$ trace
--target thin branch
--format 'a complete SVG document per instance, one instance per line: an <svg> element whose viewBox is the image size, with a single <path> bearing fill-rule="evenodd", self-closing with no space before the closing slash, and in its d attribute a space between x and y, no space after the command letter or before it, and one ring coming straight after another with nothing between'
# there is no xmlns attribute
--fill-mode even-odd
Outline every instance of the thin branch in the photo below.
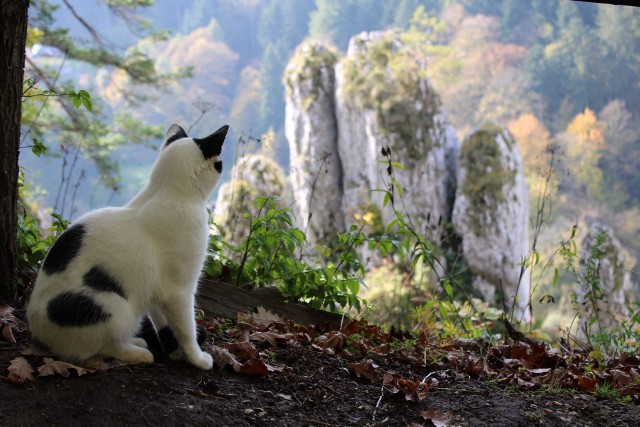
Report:
<svg viewBox="0 0 640 427"><path fill-rule="evenodd" d="M94 28L87 22L78 14L73 6L66 0L62 0L65 5L69 10L76 20L89 32L94 40L101 48L105 48L107 45Z"/></svg>

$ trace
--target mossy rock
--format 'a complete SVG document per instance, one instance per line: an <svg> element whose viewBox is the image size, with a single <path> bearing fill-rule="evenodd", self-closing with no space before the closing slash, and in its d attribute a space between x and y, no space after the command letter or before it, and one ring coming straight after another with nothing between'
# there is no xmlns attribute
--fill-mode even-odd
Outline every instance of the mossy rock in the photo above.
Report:
<svg viewBox="0 0 640 427"><path fill-rule="evenodd" d="M441 111L441 101L428 82L425 69L417 59L422 55L417 48L401 43L397 35L389 31L376 39L366 40L360 39L354 53L343 60L343 70L345 83L342 96L347 99L353 99L357 106L364 110L373 108L384 136L388 138L392 148L403 151L408 151L409 157L418 160L430 149L433 143L428 131L435 126L434 117ZM425 143L426 147L421 147L417 145Z"/></svg>
<svg viewBox="0 0 640 427"><path fill-rule="evenodd" d="M515 143L511 135L505 129L493 124L486 124L470 135L461 147L460 162L461 168L466 171L466 176L461 184L461 193L468 199L469 211L469 224L477 235L481 235L487 225L495 225L492 219L503 204L513 202L506 199L510 188L514 186L516 181L517 171L508 167L510 153L504 151L505 147L501 147L500 138L505 142L507 150L513 149Z"/></svg>
<svg viewBox="0 0 640 427"><path fill-rule="evenodd" d="M461 148L461 163L467 174L462 189L463 194L469 198L472 206L489 206L495 203L506 202L504 188L508 185L514 185L517 171L508 169L503 166L505 153L503 153L497 138L503 137L509 148L513 147L514 142L511 136L499 126L491 124L486 124L470 136Z"/></svg>
<svg viewBox="0 0 640 427"><path fill-rule="evenodd" d="M303 106L307 111L319 95L321 91L333 91L334 70L339 58L339 53L333 48L315 41L305 41L298 47L293 55L290 59L285 71L284 80L286 90L288 95L292 92L294 87L298 86L307 81L311 81L311 90L303 101ZM325 83L323 80L323 70L327 70L330 80L331 88L325 88Z"/></svg>

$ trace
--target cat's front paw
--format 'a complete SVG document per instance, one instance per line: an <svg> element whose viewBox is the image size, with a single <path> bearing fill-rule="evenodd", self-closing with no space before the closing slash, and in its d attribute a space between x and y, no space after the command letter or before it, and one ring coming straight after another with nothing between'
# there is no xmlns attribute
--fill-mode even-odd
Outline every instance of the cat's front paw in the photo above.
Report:
<svg viewBox="0 0 640 427"><path fill-rule="evenodd" d="M211 355L205 352L201 351L199 355L196 355L188 361L192 364L192 365L200 369L205 370L210 370L213 366L213 359Z"/></svg>

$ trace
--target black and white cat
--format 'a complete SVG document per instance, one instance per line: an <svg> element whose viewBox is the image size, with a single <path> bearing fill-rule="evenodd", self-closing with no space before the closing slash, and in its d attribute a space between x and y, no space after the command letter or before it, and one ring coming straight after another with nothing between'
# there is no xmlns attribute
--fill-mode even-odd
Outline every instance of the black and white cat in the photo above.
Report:
<svg viewBox="0 0 640 427"><path fill-rule="evenodd" d="M147 186L124 207L109 207L90 212L77 220L58 239L45 258L26 310L34 340L62 359L80 361L96 355L115 358L129 362L153 363L153 356L142 339L135 337L143 316L147 313L159 331L170 327L179 345L179 350L171 354L172 358L182 358L200 369L210 369L213 363L210 355L202 351L197 343L194 310L195 293L207 246L209 229L206 203L222 172L221 149L229 126L224 126L204 139L190 138L180 126L173 124L169 129Z"/></svg>

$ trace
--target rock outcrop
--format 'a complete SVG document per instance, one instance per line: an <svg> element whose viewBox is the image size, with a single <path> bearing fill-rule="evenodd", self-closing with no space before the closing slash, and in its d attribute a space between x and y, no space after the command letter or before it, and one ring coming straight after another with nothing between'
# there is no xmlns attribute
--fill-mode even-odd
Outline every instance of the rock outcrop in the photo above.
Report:
<svg viewBox="0 0 640 427"><path fill-rule="evenodd" d="M333 50L312 42L305 42L291 59L285 75L287 109L285 132L291 151L291 180L298 219L312 243L326 243L323 239L359 220L369 225L368 233L383 233L385 226L395 218L393 209L383 206L384 192L374 190L387 190L392 178L387 168L391 159L396 182L404 189L401 201L396 187L395 207L404 214L408 214L415 228L437 247L446 234L443 225L453 222L456 233L462 240L461 247L473 277L473 285L488 301L495 302L501 283L509 306L517 294L517 317L528 319L529 284L527 274L520 280L519 264L528 251L528 196L520 155L513 139L505 129L491 126L481 129L469 138L460 152L455 132L442 112L440 101L426 76L426 60L420 50L402 42L394 32L360 34L352 39L346 56L339 60Z"/></svg>
<svg viewBox="0 0 640 427"><path fill-rule="evenodd" d="M454 130L441 112L440 103L427 78L422 63L416 60L416 51L399 41L394 32L383 33L362 33L352 39L347 56L338 61L336 52L315 42L304 42L291 59L285 73L286 97L286 119L285 132L291 152L291 181L299 224L307 233L309 240L315 243L326 243L326 237L331 236L370 213L370 232L378 232L372 224L387 224L396 216L390 207L383 209L383 193L373 191L387 189L390 183L381 149L388 146L391 150L391 160L404 166L393 168L397 181L404 189L404 204L416 227L435 243L442 239L442 228L437 225L450 219L454 190L458 144Z"/></svg>
<svg viewBox="0 0 640 427"><path fill-rule="evenodd" d="M629 271L625 266L625 259L620 242L615 237L612 230L608 227L594 223L590 228L582 243L580 276L578 294L578 299L581 316L579 333L584 337L588 327L591 335L600 332L608 332L619 327L622 320L630 318L626 298L631 288L631 281Z"/></svg>
<svg viewBox="0 0 640 427"><path fill-rule="evenodd" d="M529 249L528 226L528 192L523 170L521 155L513 138L507 130L494 125L486 125L466 138L460 151L458 178L452 221L455 232L462 238L462 251L472 275L472 285L488 302L495 302L502 289L507 307L511 307L516 296L516 319L529 319L530 315L528 308L530 285L528 273L521 276L520 266Z"/></svg>
<svg viewBox="0 0 640 427"><path fill-rule="evenodd" d="M392 209L381 209L384 193L372 191L388 188L390 180L381 150L387 146L391 149L391 160L404 166L394 168L396 179L404 188L404 204L416 227L434 242L439 242L442 236L438 223L450 217L456 170L455 165L458 145L454 130L441 112L440 101L426 77L424 66L415 50L400 42L395 33L360 33L351 39L347 56L340 61L336 69L336 111L338 127L338 144L343 173L343 190L342 207L346 223L354 221L355 215L369 209L371 204L379 208L383 225L396 218Z"/></svg>
<svg viewBox="0 0 640 427"><path fill-rule="evenodd" d="M328 245L335 237L337 232L344 232L345 224L341 206L342 194L342 168L338 152L335 107L335 75L334 68L338 59L337 52L317 42L308 41L300 45L291 59L285 71L285 133L290 147L290 180L296 211L297 225L306 232L309 241Z"/></svg>

